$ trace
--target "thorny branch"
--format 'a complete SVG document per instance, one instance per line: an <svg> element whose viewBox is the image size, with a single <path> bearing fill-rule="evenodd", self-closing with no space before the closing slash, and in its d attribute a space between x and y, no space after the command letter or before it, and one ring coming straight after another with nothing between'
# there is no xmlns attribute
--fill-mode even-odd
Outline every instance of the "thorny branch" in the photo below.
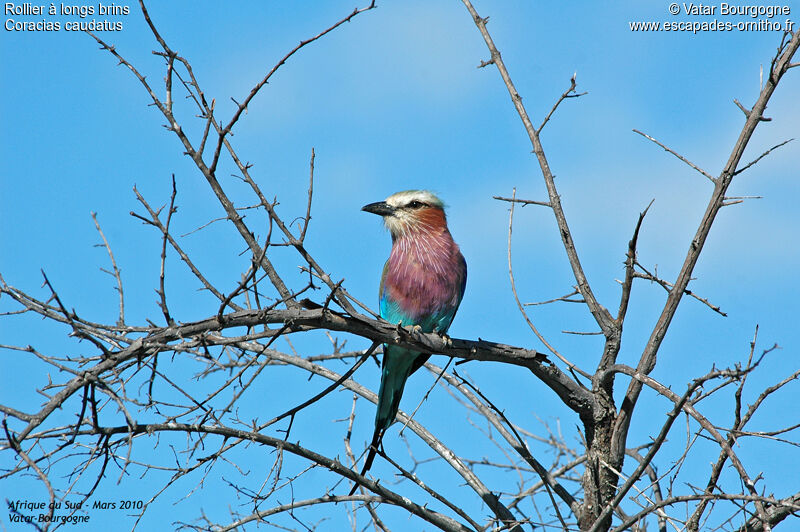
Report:
<svg viewBox="0 0 800 532"><path fill-rule="evenodd" d="M611 512L617 510L624 492L616 487L622 467L633 410L645 381L641 379L655 368L656 356L683 295L689 293L720 313L718 308L688 291L688 283L719 208L731 203L725 194L739 166L742 154L757 125L764 120L763 111L782 76L792 66L791 60L800 43L800 32L785 35L771 64L768 78L755 105L749 111L736 102L745 113L746 122L722 173L716 178L653 138L636 130L711 180L715 186L707 208L676 281L670 285L661 283L669 292L665 305L640 359L635 378L631 380L618 412L614 401L613 374L609 369L617 366L616 359L621 347L622 327L627 310L634 278L643 275L633 269L640 264L636 261L636 243L644 212L640 217L627 254L625 280L622 284L622 296L617 319L613 319L605 308L596 299L581 266L539 136L541 129L564 98L576 89L574 75L570 87L555 104L538 129L534 128L501 56L487 28L488 18L480 17L470 0L463 1L491 54L491 60L481 62L481 68L490 64L496 66L532 144L550 199L547 204L553 211L565 251L577 283L578 290L606 339L605 345L593 382L594 407L591 416L581 418L584 425L589 453L583 483L585 498L580 512L582 529L605 530L611 526ZM757 496L754 485L733 453L726 451L751 495ZM763 503L755 498L754 503L760 520L765 529L769 529L769 519ZM723 451L728 447L726 443L715 437ZM644 470L639 470L631 478L634 483ZM511 202L512 208L517 199L499 198ZM522 311L512 282L512 290ZM764 156L784 142L765 152Z"/></svg>
<svg viewBox="0 0 800 532"><path fill-rule="evenodd" d="M717 180L709 173L696 165L684 157L651 136L644 133L636 129L633 129L634 132L648 139L676 157L680 160L706 177L714 184Z"/></svg>
<svg viewBox="0 0 800 532"><path fill-rule="evenodd" d="M103 241L103 245L106 249L113 269L113 273L103 270L105 272L113 275L117 283L117 289L119 297L119 318L116 325L124 326L125 322L124 297L123 285L120 271L115 260L112 250L100 226L95 212L92 212L91 215L97 230Z"/></svg>
<svg viewBox="0 0 800 532"><path fill-rule="evenodd" d="M778 51L774 65L763 88L746 121L723 170L715 180L715 186L702 220L691 243L684 262L646 346L640 358L637 370L646 375L655 367L657 354L683 295L688 286L692 274L716 216L723 204L726 192L731 183L746 147L760 121L768 102L781 78L786 72L791 59L800 45L800 31L797 31L784 47ZM637 402L642 385L639 380L631 380L615 424L613 448L613 453L620 457L624 451L625 443L630 425L633 408Z"/></svg>
<svg viewBox="0 0 800 532"><path fill-rule="evenodd" d="M732 179L789 141L780 142L744 166L741 156L783 74L798 64L790 62L800 43L800 33L784 36L757 101L750 110L735 100L747 119L725 168L716 178L653 138L634 129L712 181L715 189L677 279L671 283L645 270L636 256L647 207L639 216L625 255L625 274L616 318L597 299L581 263L539 135L565 100L579 97L575 76L535 129L500 53L470 0L462 0L491 53L479 66L496 66L528 135L548 193L547 202L494 196L510 204L508 235L508 274L518 309L534 333L566 370L535 350L478 339L455 339L404 328L378 319L313 257L307 246L314 195L315 150L311 150L305 211L283 222L278 201L262 191L248 162L238 154L230 138L253 100L294 54L377 5L357 8L322 31L293 47L255 83L227 120L220 120L215 98L209 102L189 61L166 43L141 0L141 12L160 49L154 52L164 69L164 87L152 86L142 72L96 34L86 32L136 77L213 192L244 246L245 262L233 279L216 284L192 257L194 252L172 234L177 192L174 175L166 213L133 190L146 213L131 215L157 230L161 246L157 304L166 325L126 318L121 271L94 213L92 217L109 256L119 298L119 315L114 324L92 321L68 306L43 271L46 298L36 297L0 280L0 297L14 308L0 317L31 316L63 328L79 343L65 354L47 354L31 345L0 345L0 349L44 363L53 374L37 392L46 399L41 405L19 408L2 404L4 434L0 451L12 457L0 471L0 481L28 474L41 481L50 502L78 497L87 502L117 467L120 481L138 475L161 480L136 518L135 529L151 505L186 479L197 483L183 498L188 498L226 467L238 480L219 475L241 502L222 523L204 514L191 528L230 530L261 524L281 527L272 520L282 515L310 530L301 513L316 506L351 507L353 529L363 508L376 529L386 529L384 507L397 507L441 530L522 530L537 526L571 530L644 530L653 514L660 528L699 530L721 506L731 511L724 524L743 530L767 530L800 510L800 493L776 498L737 452L737 446L754 439L800 446L793 438L798 424L763 431L746 427L767 400L800 378L798 370L761 390L746 407L745 383L771 349L755 357L756 335L744 366L713 370L688 384L682 396L651 376L658 351L682 296L689 294L724 316L718 308L688 289L691 275L719 208L741 198L725 196ZM408 448L412 466L382 448L383 466L398 474L396 488L387 474L365 479L353 469L352 434L359 396L375 403L377 395L353 379L382 342L474 362L499 362L503 367L525 368L524 378L535 377L582 421L584 449L572 448L558 430L545 439L534 434L471 380L427 364L451 395L468 414L470 424L503 459L471 456L450 432L439 434L401 410L397 416L436 456L419 460ZM518 295L510 256L514 207L534 204L551 209L576 284L573 292L553 300L585 304L606 340L594 374L579 368L555 349L535 327ZM623 328L637 278L655 281L668 292L667 301L635 368L618 363ZM167 252L176 253L201 288L213 296L204 319L182 320L167 307ZM353 401L343 448L327 437L290 441L316 408L331 408L340 389L352 391ZM632 449L627 440L634 410L643 388L670 404L655 437ZM685 486L679 476L697 440L713 442L719 452L703 487ZM656 460L665 453L669 433L681 415L686 418L687 446L665 473L657 473ZM731 426L709 418L700 408L707 398L731 391L734 408ZM245 205L231 199L219 174L228 163L253 194ZM283 391L296 383L265 390L260 385L289 371L309 378L300 400ZM296 337L325 331L331 340L330 352L305 356ZM274 256L287 248L299 262L305 280L295 286ZM267 448L272 451L271 467L250 469L249 453ZM370 349L344 351L344 342L330 332L370 340ZM624 401L617 407L613 380L618 374L630 379ZM153 458L140 450L142 439L174 452ZM188 128L181 115L184 105L193 107L202 126ZM249 213L265 215L267 236L256 234ZM360 495L336 495L343 480L361 485ZM728 488L727 464L741 486L741 494ZM520 389L515 402L528 405L535 392ZM445 468L455 477L443 483L437 474ZM258 397L255 411L244 398ZM505 476L482 475L483 467ZM53 483L66 470L66 482ZM300 495L309 484L315 493ZM636 460L626 467L624 455ZM348 456L350 467L337 456Z"/></svg>

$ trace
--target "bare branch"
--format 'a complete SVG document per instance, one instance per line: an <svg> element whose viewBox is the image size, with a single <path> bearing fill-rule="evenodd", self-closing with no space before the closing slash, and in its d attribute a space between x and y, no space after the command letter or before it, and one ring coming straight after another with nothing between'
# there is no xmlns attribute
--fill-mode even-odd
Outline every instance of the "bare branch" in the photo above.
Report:
<svg viewBox="0 0 800 532"><path fill-rule="evenodd" d="M752 110L747 109L740 103L738 99L733 99L735 104L743 113L748 120L752 114ZM767 122L773 120L762 116L757 120ZM763 87L763 82L762 85Z"/></svg>
<svg viewBox="0 0 800 532"><path fill-rule="evenodd" d="M312 147L309 165L310 169L309 174L308 198L307 207L299 240L302 244L305 240L305 237L311 217L311 209L313 193L314 175L315 149Z"/></svg>
<svg viewBox="0 0 800 532"><path fill-rule="evenodd" d="M486 20L478 15L470 0L461 0L468 10L480 32L491 54L491 57L501 76L533 146L533 151L537 158L548 192L550 205L553 210L565 250L567 255L580 291L597 323L606 335L613 335L613 320L608 311L597 301L585 275L576 251L572 238L549 165L539 138L539 134L532 124L522 103L522 99L514 85L499 52L494 43L486 27Z"/></svg>
<svg viewBox="0 0 800 532"><path fill-rule="evenodd" d="M522 204L523 206L531 204L540 206L551 207L550 202L544 202L532 200L528 200L512 198L508 198L499 196L493 196L493 199L509 202Z"/></svg>
<svg viewBox="0 0 800 532"><path fill-rule="evenodd" d="M546 125L558 107L566 98L577 98L587 94L587 92L577 93L576 88L576 79L577 73L574 73L570 80L570 86L559 98L553 106L541 124L536 130L537 135L540 134L545 125Z"/></svg>
<svg viewBox="0 0 800 532"><path fill-rule="evenodd" d="M580 505L532 455L525 442L505 415L476 387L456 374L458 380L446 374L445 378L448 383L469 399L515 450L536 472L540 477L545 486L552 488L567 505L579 520L580 517ZM557 512L557 504L553 501L554 506Z"/></svg>
<svg viewBox="0 0 800 532"><path fill-rule="evenodd" d="M179 138L190 156L206 179L226 212L228 218L232 222L255 256L261 256L260 247L251 233L243 222L234 205L225 193L213 172L206 166L202 159L202 155L194 149L189 139L178 125L170 110L163 104L150 87L143 76L111 46L107 45L104 41L91 32L87 31L103 48L111 53L122 63L130 69L145 88L156 106L168 120L171 129ZM290 307L298 306L291 293L267 257L263 256L261 265L284 302ZM168 54L173 54L155 30L143 4L140 0L140 5L151 29Z"/></svg>
<svg viewBox="0 0 800 532"><path fill-rule="evenodd" d="M55 509L55 492L47 476L37 464L28 455L19 444L18 440L10 431L4 418L2 423L8 444L15 452L30 468L34 470L37 476L45 486L47 490L49 498L48 511L47 515L49 519L45 522L51 522Z"/></svg>
<svg viewBox="0 0 800 532"><path fill-rule="evenodd" d="M570 299L572 296L579 295L579 292L576 287L572 292L560 297L544 301L524 303L524 306L536 306L554 303L555 302L578 303L585 303L584 299Z"/></svg>
<svg viewBox="0 0 800 532"><path fill-rule="evenodd" d="M109 256L112 265L113 275L117 282L117 289L119 296L119 317L117 325L124 326L125 324L124 301L124 296L123 287L121 279L121 273L116 263L113 253L103 232L97 220L96 213L92 211L91 216L95 224L96 228L102 239Z"/></svg>
<svg viewBox="0 0 800 532"><path fill-rule="evenodd" d="M626 273L625 279L622 285L622 290L617 318L618 323L623 324L628 307L630 298L635 270L634 269L636 262L636 254L639 232L644 218L655 200L651 200L645 209L639 215L632 238L629 242L625 263Z"/></svg>
<svg viewBox="0 0 800 532"><path fill-rule="evenodd" d="M167 325L173 325L174 321L170 314L166 300L165 281L165 269L167 244L172 216L176 210L174 206L177 191L174 174L172 176L172 191L170 197L170 201L164 226L164 233L162 239L161 255L159 279L159 287L157 291L160 298L159 305L165 318Z"/></svg>
<svg viewBox="0 0 800 532"><path fill-rule="evenodd" d="M218 141L213 159L209 169L211 173L215 172L223 142L257 93L265 86L278 69L288 61L296 52L331 32L343 24L349 21L361 13L376 8L375 0L372 0L370 4L363 8L356 8L348 15L316 35L301 42L291 50L273 66L260 82L255 85L247 96L237 108L227 125L223 127L219 133ZM163 39L157 36L162 47L169 53L169 49ZM153 33L157 35L157 32L147 17Z"/></svg>
<svg viewBox="0 0 800 532"><path fill-rule="evenodd" d="M633 133L634 132L644 137L653 142L662 148L666 151L672 154L683 162L703 175L709 179L713 184L717 181L711 174L700 168L696 165L684 157L660 142L654 138L636 129L633 129Z"/></svg>
<svg viewBox="0 0 800 532"><path fill-rule="evenodd" d="M41 481L51 501L88 501L106 480L139 477L151 487L143 508L132 511L134 529L145 524L146 509L162 502L167 490L183 484L178 503L214 482L228 487L235 499L224 522L217 523L200 508L192 521L179 516L173 526L228 530L261 526L310 530L325 528L331 502L349 516L351 529L388 530L397 514L414 515L436 529L465 531L543 529L619 530L684 529L766 530L800 511L798 494L777 498L739 447L762 454L767 446L799 446L795 421L747 427L781 392L790 394L800 375L794 368L747 395L756 381L748 378L777 344L757 355L755 335L746 362L728 369L715 369L687 384L683 396L673 391L676 383L651 378L659 347L684 294L724 313L688 289L692 272L718 210L753 196L727 196L731 179L790 141L778 144L740 168L742 154L773 92L799 46L797 34L786 33L767 72L762 72L762 90L752 110L738 104L747 120L723 172L715 178L659 142L634 129L713 181L714 191L677 279L670 283L647 271L637 260L638 238L650 205L640 213L626 251L617 318L598 301L583 269L539 135L565 99L577 97L575 75L535 129L488 30L469 0L462 0L492 56L479 67L496 66L529 138L547 189L547 202L495 196L510 205L507 259L512 293L525 322L565 368L535 350L487 341L456 339L388 323L348 292L342 275L325 269L313 256L310 238L316 153L311 147L305 205L287 216L265 177L233 146L233 133L252 101L295 53L376 4L356 9L324 31L292 48L276 65L265 69L227 119L218 119L214 98L207 98L188 60L169 47L141 0L141 13L156 42L160 89L95 33L86 33L134 75L213 192L224 214L203 211L198 231L219 220L231 221L238 256L224 257L212 277L202 274L189 257L202 242L178 243L170 220L177 209L175 177L167 205L154 208L133 188L145 211L131 216L158 230L160 265L157 302L167 324L126 324L121 274L95 213L91 216L109 256L120 297L119 316L92 322L69 306L45 275L43 295L31 295L0 280L3 319L45 322L42 330L59 329L68 337L51 352L13 339L0 349L38 368L40 405L15 396L0 407L5 433L0 443L10 459L0 470L0 481L28 476ZM398 425L409 459L382 450L384 479L359 476L351 441L356 416L365 412L357 397L376 403L378 396L355 380L380 343L450 357L444 369L428 364L437 377L417 405L427 404L435 389L444 389L459 406L470 428L489 445L485 454L460 432L438 435L419 421L450 415L450 410L397 412ZM514 210L521 204L550 207L576 284L567 296L523 305L518 295L511 253ZM486 389L447 369L455 357L457 367L467 362L496 362L527 369L577 415L581 426L564 437L558 419L535 431L522 419L540 401L537 383L515 387L514 416ZM605 336L595 374L580 369L555 350L533 324L526 307L559 301L585 304L597 326L583 324L565 334ZM624 325L638 277L658 283L669 294L635 368L618 363ZM167 305L166 283L174 290L192 283L192 274L218 301L180 317ZM343 442L322 438L319 453L298 442L318 429L318 413L343 406L334 390L352 391L352 403L329 421L340 424ZM627 435L641 394L648 416L655 415L659 433L633 449ZM168 243L189 268L166 271ZM667 446L668 434L678 417L685 421L685 437ZM251 469L244 453L263 453L261 466ZM338 489L361 486L360 496L337 496ZM692 467L706 457L711 462L710 475ZM721 415L714 408L728 397L732 411ZM614 385L616 379L628 385L623 401ZM667 462L666 472L655 470L660 456ZM354 339L363 349L343 348ZM311 381L306 388L295 388L304 377ZM233 278L212 280L224 270ZM419 454L421 444L435 452Z"/></svg>
<svg viewBox="0 0 800 532"><path fill-rule="evenodd" d="M755 130L772 95L794 54L800 46L800 31L797 31L784 48L780 49L768 78L734 146L728 161L719 177L715 179L715 186L702 220L690 245L685 260L641 357L637 369L639 373L647 375L654 368L658 351L687 286L716 216L722 206L723 200L746 147ZM642 387L641 381L634 379L630 383L615 423L613 446L613 453L621 457L624 452L626 439L632 413Z"/></svg>
<svg viewBox="0 0 800 532"><path fill-rule="evenodd" d="M592 378L589 374L573 364L556 350L543 336L534 325L527 314L518 296L513 271L511 252L511 241L515 203L515 195L516 189L513 189L509 214L509 218L507 252L508 270L511 287L518 309L522 315L529 327L537 337L547 348L552 353L564 363L572 370L588 379Z"/></svg>
<svg viewBox="0 0 800 532"><path fill-rule="evenodd" d="M648 280L656 283L666 290L669 294L674 285L652 274L637 261L636 265L644 271L640 272L637 271L633 273L633 277ZM694 298L709 307L710 309L724 317L727 317L727 313L721 311L720 307L711 303L705 298L699 296L687 288L684 290L684 294Z"/></svg>
<svg viewBox="0 0 800 532"><path fill-rule="evenodd" d="M733 175L738 175L757 163L766 156L774 150L783 146L794 140L794 138L792 138L775 145L764 152L758 157L743 167L735 171Z"/></svg>
<svg viewBox="0 0 800 532"><path fill-rule="evenodd" d="M396 505L404 508L413 514L445 530L464 531L470 531L469 527L460 524L448 517L425 508L389 490L378 483L362 477L336 460L333 460L299 445L262 434L240 430L220 425L215 426L203 425L193 425L178 423L169 423L165 424L156 423L137 425L133 430L133 434L151 434L159 432L177 432L211 434L244 441L252 441L291 453L316 463L339 475L362 483L381 498L382 502ZM99 427L99 433L110 435L128 432L129 427ZM354 495L342 500L365 500L364 496Z"/></svg>

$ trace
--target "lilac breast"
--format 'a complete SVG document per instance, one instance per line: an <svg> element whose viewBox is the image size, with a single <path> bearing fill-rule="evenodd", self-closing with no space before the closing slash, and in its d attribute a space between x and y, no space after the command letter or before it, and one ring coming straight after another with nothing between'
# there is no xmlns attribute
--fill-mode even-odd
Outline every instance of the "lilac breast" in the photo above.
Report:
<svg viewBox="0 0 800 532"><path fill-rule="evenodd" d="M443 313L454 313L461 299L464 279L466 274L463 259L457 245L452 239L448 231L445 230L437 234L419 234L405 235L395 240L386 268L383 297L388 297L399 309L405 318L418 322Z"/></svg>

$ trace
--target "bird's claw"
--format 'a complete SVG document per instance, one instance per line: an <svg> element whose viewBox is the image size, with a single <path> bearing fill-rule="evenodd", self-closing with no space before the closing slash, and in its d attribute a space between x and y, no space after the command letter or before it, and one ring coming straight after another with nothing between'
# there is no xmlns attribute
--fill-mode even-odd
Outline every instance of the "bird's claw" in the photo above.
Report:
<svg viewBox="0 0 800 532"><path fill-rule="evenodd" d="M411 325L403 326L402 322L398 322L396 326L398 333L403 332L410 334L419 333L423 333L421 325L415 324Z"/></svg>
<svg viewBox="0 0 800 532"><path fill-rule="evenodd" d="M439 336L444 342L447 347L452 347L453 343L451 337L445 332L437 330L436 332Z"/></svg>

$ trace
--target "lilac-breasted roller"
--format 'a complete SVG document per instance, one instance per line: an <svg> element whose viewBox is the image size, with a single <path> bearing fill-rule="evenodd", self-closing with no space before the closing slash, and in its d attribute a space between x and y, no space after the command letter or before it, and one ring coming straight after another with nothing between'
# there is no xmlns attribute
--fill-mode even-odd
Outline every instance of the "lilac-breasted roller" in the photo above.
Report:
<svg viewBox="0 0 800 532"><path fill-rule="evenodd" d="M380 316L388 322L405 326L418 326L422 332L446 333L455 315L464 294L467 274L466 262L448 230L443 202L431 192L422 190L396 192L384 201L368 204L361 209L381 216L392 237L392 250L384 267L379 290ZM384 433L395 419L405 384L409 376L423 365L430 355L394 345L386 344L384 350L374 432L362 475L370 468Z"/></svg>

